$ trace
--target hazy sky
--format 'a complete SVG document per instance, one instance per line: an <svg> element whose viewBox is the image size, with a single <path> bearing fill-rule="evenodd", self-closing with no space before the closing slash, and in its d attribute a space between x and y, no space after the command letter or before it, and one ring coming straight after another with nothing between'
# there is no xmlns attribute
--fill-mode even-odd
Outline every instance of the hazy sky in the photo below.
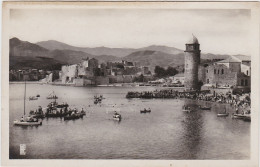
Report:
<svg viewBox="0 0 260 167"><path fill-rule="evenodd" d="M36 42L48 40L57 40L74 46L93 47L103 46L110 47L121 47L138 48L153 45L165 45L174 47L184 49L186 43L189 39L192 33L197 37L201 45L201 49L204 53L227 54L245 54L249 55L250 48L249 44L250 22L250 10L195 10L157 9L76 9L50 10L12 9L10 15L10 38L14 37L18 37L19 39L35 43Z"/></svg>

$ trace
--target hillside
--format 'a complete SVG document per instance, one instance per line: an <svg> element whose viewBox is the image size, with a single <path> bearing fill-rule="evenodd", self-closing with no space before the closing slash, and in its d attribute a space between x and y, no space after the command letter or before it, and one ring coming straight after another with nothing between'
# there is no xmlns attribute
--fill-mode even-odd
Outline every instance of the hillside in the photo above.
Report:
<svg viewBox="0 0 260 167"><path fill-rule="evenodd" d="M149 66L151 71L153 71L155 67L156 66L167 67L169 66L176 67L181 65L184 64L184 54L178 54L172 55L174 54L168 54L163 52L157 51L145 50L147 51L138 51L131 54L125 57L124 56L124 60L131 61L136 61L140 63L140 65L145 66Z"/></svg>
<svg viewBox="0 0 260 167"><path fill-rule="evenodd" d="M139 51L151 50L156 51L164 52L170 54L176 54L183 53L183 50L182 50L172 47L165 46L153 45L146 47L136 49L132 48L118 48L98 47L91 48L87 47L77 47L69 45L68 44L53 40L48 40L50 41L44 41L36 43L38 45L49 50L69 50L80 51L94 55L98 56L101 55L107 55L119 57L124 57L134 52Z"/></svg>
<svg viewBox="0 0 260 167"><path fill-rule="evenodd" d="M183 70L184 58L184 51L173 47L154 45L137 49L129 48L111 48L103 47L89 48L77 47L73 46L60 42L52 40L39 42L36 44L25 41L22 41L17 38L13 38L9 40L10 44L10 68L27 67L41 67L48 68L53 65L70 64L75 64L88 57L91 58L95 58L99 60L99 63L105 63L109 61L119 61L124 60L137 62L141 65L150 67L151 71L153 71L155 66L158 65L164 67L170 66L177 67L181 70ZM229 57L229 55L219 55L207 53L208 54L201 53L201 59L205 59L212 60L216 61L216 59L225 59ZM238 55L234 55L238 58L242 60L250 60L250 56Z"/></svg>

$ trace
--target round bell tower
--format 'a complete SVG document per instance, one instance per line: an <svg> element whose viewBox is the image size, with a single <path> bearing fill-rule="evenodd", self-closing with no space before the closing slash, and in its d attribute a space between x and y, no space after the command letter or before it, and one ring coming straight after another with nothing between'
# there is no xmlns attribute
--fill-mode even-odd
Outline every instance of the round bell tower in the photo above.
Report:
<svg viewBox="0 0 260 167"><path fill-rule="evenodd" d="M196 90L199 88L198 81L198 67L200 63L200 45L198 40L192 33L192 36L190 40L186 43L185 57L185 79L184 83L186 91L187 90Z"/></svg>

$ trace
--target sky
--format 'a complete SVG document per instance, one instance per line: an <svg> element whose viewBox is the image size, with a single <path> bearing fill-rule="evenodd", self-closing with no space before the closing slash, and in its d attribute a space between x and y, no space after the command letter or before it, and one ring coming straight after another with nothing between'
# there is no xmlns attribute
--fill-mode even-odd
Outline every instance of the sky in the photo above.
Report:
<svg viewBox="0 0 260 167"><path fill-rule="evenodd" d="M12 9L10 12L10 38L16 37L24 41L28 41L34 43L41 41L51 40L55 40L75 46L86 47L98 47L103 46L117 48L139 48L151 45L164 45L181 49L185 49L185 43L190 39L193 33L198 39L203 53L224 54L241 54L250 55L250 10L227 9L223 10L186 9L182 10L178 9L76 9L41 9L37 10L33 9Z"/></svg>

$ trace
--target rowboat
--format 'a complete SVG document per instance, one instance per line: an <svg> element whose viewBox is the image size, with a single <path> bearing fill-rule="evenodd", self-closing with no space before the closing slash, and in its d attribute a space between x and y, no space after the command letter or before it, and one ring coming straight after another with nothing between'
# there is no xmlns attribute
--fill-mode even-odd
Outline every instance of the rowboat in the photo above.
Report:
<svg viewBox="0 0 260 167"><path fill-rule="evenodd" d="M121 121L122 118L120 114L114 114L113 116L113 120L120 121Z"/></svg>
<svg viewBox="0 0 260 167"><path fill-rule="evenodd" d="M37 121L33 122L23 121L15 120L14 123L14 125L28 126L42 125L42 121Z"/></svg>
<svg viewBox="0 0 260 167"><path fill-rule="evenodd" d="M199 106L200 109L203 110L211 110L211 107L202 106L204 107Z"/></svg>
<svg viewBox="0 0 260 167"><path fill-rule="evenodd" d="M81 118L83 118L83 115L81 114L74 114L76 115L66 116L65 115L64 120L73 120Z"/></svg>
<svg viewBox="0 0 260 167"><path fill-rule="evenodd" d="M220 117L225 117L229 116L229 113L218 113L217 116Z"/></svg>
<svg viewBox="0 0 260 167"><path fill-rule="evenodd" d="M234 114L233 113L232 118L237 119L243 119L247 116L246 115L240 114Z"/></svg>
<svg viewBox="0 0 260 167"><path fill-rule="evenodd" d="M140 110L140 113L150 113L151 111L151 109L146 110L145 108L144 110Z"/></svg>
<svg viewBox="0 0 260 167"><path fill-rule="evenodd" d="M188 109L184 109L181 111L190 113L192 110Z"/></svg>
<svg viewBox="0 0 260 167"><path fill-rule="evenodd" d="M30 99L28 100L38 100L38 98L33 96L28 98Z"/></svg>

